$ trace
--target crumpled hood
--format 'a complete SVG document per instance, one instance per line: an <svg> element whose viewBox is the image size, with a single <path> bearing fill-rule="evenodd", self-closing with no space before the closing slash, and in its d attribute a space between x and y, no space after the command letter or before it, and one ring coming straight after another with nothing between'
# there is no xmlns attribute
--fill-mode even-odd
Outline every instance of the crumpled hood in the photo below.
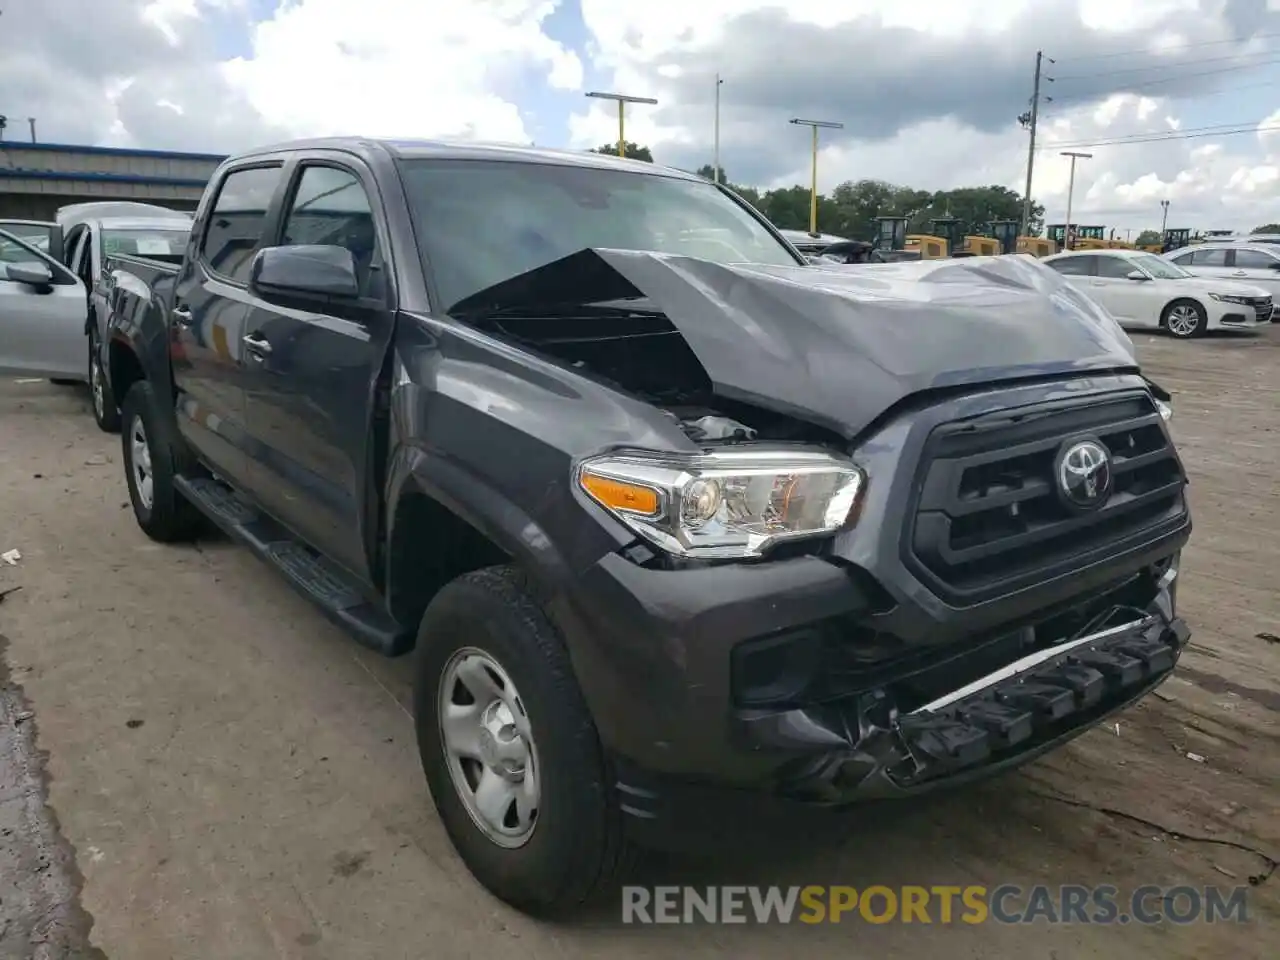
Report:
<svg viewBox="0 0 1280 960"><path fill-rule="evenodd" d="M494 308L505 312L642 297L668 317L704 367L717 394L820 422L852 438L901 399L922 391L1030 377L1139 369L1131 342L1109 314L1071 286L1056 272L1028 256L980 257L867 265L793 266L725 265L699 259L647 252L599 249L582 251L497 284L455 305L449 312L458 316Z"/></svg>

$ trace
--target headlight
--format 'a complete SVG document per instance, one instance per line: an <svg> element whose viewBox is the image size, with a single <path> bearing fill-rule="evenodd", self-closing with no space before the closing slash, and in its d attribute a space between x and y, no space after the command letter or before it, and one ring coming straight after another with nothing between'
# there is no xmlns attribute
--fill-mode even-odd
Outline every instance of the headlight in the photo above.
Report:
<svg viewBox="0 0 1280 960"><path fill-rule="evenodd" d="M866 475L852 463L820 452L766 450L724 451L684 459L645 454L608 455L586 461L576 471L580 489L634 531L674 555L702 558L745 558L758 556L776 542L831 534L854 522L865 486Z"/></svg>
<svg viewBox="0 0 1280 960"><path fill-rule="evenodd" d="M1210 298L1216 301L1244 305L1252 305L1252 298L1240 295L1232 295L1209 293Z"/></svg>
<svg viewBox="0 0 1280 960"><path fill-rule="evenodd" d="M1172 415L1172 407L1167 403L1156 398L1155 403L1162 418L1165 422L1170 422Z"/></svg>

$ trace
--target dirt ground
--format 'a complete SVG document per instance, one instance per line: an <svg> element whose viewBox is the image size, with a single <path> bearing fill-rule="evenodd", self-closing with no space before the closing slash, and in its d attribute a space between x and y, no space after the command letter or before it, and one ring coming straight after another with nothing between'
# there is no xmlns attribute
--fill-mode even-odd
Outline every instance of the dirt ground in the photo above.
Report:
<svg viewBox="0 0 1280 960"><path fill-rule="evenodd" d="M653 858L641 864L633 882L683 884L1113 884L1125 891L1144 884L1247 885L1250 922L1178 926L865 924L688 927L622 925L615 909L564 927L538 924L491 900L455 858L430 804L412 740L407 661L387 662L353 645L247 552L221 541L170 549L146 541L127 508L118 441L95 430L82 392L32 381L0 383L0 551L19 549L22 559L1 569L0 620L0 956L205 960L520 957L538 958L795 957L993 958L1264 957L1280 939L1280 726L1280 325L1257 337L1216 337L1192 344L1138 335L1147 372L1174 392L1174 430L1191 475L1196 528L1182 571L1180 604L1195 633L1177 676L1135 709L1021 772L891 816L862 811L783 857L747 838L736 852L700 859Z"/></svg>

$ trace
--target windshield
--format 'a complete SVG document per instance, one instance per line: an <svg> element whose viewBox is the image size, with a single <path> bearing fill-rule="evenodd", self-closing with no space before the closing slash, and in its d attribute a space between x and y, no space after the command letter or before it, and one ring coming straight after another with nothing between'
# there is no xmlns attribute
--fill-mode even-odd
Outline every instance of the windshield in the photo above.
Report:
<svg viewBox="0 0 1280 960"><path fill-rule="evenodd" d="M1136 266L1140 267L1156 279L1180 279L1192 277L1193 275L1178 265L1155 255L1147 254L1139 256L1132 257L1132 263Z"/></svg>
<svg viewBox="0 0 1280 960"><path fill-rule="evenodd" d="M613 248L681 254L722 263L754 263L795 266L798 261L764 225L710 182L586 167L492 161L409 160L401 162L402 177L423 256L429 261L444 304L450 306L495 284L587 248Z"/></svg>
<svg viewBox="0 0 1280 960"><path fill-rule="evenodd" d="M165 259L182 258L190 231L185 229L149 228L145 229L104 229L102 236L102 250L105 255L125 255Z"/></svg>

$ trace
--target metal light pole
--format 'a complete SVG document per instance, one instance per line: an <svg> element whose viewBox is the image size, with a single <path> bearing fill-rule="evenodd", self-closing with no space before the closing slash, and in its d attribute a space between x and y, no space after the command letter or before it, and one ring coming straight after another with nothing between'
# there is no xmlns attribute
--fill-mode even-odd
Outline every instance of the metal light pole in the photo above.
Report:
<svg viewBox="0 0 1280 960"><path fill-rule="evenodd" d="M716 75L715 98L714 131L713 182L718 184L720 180L720 89L723 82L718 72Z"/></svg>
<svg viewBox="0 0 1280 960"><path fill-rule="evenodd" d="M1162 216L1161 239L1163 244L1167 226L1167 218L1170 202L1168 199L1160 201L1162 209Z"/></svg>
<svg viewBox="0 0 1280 960"><path fill-rule="evenodd" d="M614 93L594 91L584 94L588 97L616 101L618 113L618 154L619 158L625 157L625 147L624 104L629 103L636 103L654 105L659 101L652 98L637 97Z"/></svg>
<svg viewBox="0 0 1280 960"><path fill-rule="evenodd" d="M1072 211L1075 167L1077 159L1093 158L1091 153L1065 151L1060 154L1069 157L1071 161L1070 167L1066 225L1064 238L1067 249L1072 249Z"/></svg>
<svg viewBox="0 0 1280 960"><path fill-rule="evenodd" d="M817 234L817 214L818 206L817 179L818 133L819 128L838 129L843 129L844 123L793 118L791 124L810 127L812 132L811 163L811 197L810 234Z"/></svg>

